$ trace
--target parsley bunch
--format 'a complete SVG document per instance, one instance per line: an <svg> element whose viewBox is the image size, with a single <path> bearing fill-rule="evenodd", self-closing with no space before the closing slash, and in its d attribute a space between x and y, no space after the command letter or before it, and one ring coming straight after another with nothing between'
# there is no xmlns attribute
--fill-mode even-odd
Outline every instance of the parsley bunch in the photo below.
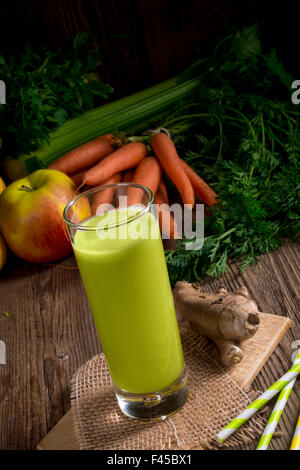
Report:
<svg viewBox="0 0 300 470"><path fill-rule="evenodd" d="M22 52L6 57L0 56L0 79L5 82L7 94L7 104L0 106L0 142L1 156L10 155L17 156L23 153L27 154L50 141L50 133L70 118L90 109L106 100L112 91L111 87L100 80L96 70L99 66L99 52L95 46L90 43L88 33L81 33L75 37L69 50L51 51L45 48L36 51L31 45L27 44ZM94 99L98 99L97 104Z"/></svg>

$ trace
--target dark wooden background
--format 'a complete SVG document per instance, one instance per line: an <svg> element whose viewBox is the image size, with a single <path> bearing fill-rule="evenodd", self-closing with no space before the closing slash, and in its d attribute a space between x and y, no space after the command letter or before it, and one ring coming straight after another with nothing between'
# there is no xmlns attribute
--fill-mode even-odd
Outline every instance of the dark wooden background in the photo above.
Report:
<svg viewBox="0 0 300 470"><path fill-rule="evenodd" d="M29 41L37 45L45 45L55 48L63 46L78 32L90 31L100 47L103 70L103 78L115 88L115 98L133 92L181 72L195 58L195 48L206 41L214 41L229 24L245 25L256 21L263 26L267 39L279 49L286 59L290 58L291 67L298 67L298 63L295 59L295 49L297 41L297 28L294 2L287 0L278 4L271 4L255 0L26 0L0 0L0 53L20 50L25 41Z"/></svg>

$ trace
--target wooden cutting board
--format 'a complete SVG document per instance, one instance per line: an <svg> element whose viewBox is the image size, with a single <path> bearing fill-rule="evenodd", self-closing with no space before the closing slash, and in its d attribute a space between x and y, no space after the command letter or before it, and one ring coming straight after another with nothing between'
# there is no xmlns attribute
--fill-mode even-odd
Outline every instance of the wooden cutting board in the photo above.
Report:
<svg viewBox="0 0 300 470"><path fill-rule="evenodd" d="M243 343L244 358L239 364L225 371L241 386L243 390L247 391L251 384L266 362L292 323L290 319L282 316L264 313L262 316L260 326L256 334L250 339ZM68 411L65 415L37 446L38 450L79 450L79 445L78 439L75 433L71 411Z"/></svg>

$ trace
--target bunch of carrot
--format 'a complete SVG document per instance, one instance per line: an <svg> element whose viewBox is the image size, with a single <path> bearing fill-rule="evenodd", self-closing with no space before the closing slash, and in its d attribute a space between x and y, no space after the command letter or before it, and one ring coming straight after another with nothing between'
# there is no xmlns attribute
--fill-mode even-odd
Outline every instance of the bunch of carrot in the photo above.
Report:
<svg viewBox="0 0 300 470"><path fill-rule="evenodd" d="M112 134L107 134L99 137L70 151L51 164L49 168L58 170L68 174L77 186L97 186L120 182L130 182L142 184L150 189L155 196L161 228L163 229L162 225L163 215L168 216L170 237L177 238L177 232L174 220L167 207L168 201L167 189L163 179L164 171L179 191L183 203L188 205L191 210L195 203L195 195L210 208L217 202L217 195L193 169L179 157L175 146L171 138L165 132L157 132L151 138L151 145L154 156L148 156L147 146L141 142L133 142L125 144L118 148L116 140ZM139 192L128 190L128 205L136 204L141 202ZM110 203L111 191L103 191L101 203Z"/></svg>

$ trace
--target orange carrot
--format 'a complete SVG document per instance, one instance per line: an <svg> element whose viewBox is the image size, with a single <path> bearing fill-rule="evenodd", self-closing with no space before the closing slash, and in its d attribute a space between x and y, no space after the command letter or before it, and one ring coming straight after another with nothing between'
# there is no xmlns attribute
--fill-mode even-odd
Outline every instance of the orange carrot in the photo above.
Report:
<svg viewBox="0 0 300 470"><path fill-rule="evenodd" d="M154 196L158 188L162 175L162 170L160 165L158 161L155 157L150 156L143 159L139 164L133 175L132 179L132 183L141 184L145 186L151 190ZM129 188L128 193L128 206L135 204L141 204L143 195L142 191L135 188Z"/></svg>
<svg viewBox="0 0 300 470"><path fill-rule="evenodd" d="M128 183L131 182L134 172L134 170L127 170L122 173L122 182Z"/></svg>
<svg viewBox="0 0 300 470"><path fill-rule="evenodd" d="M193 207L195 202L194 191L189 179L182 167L180 158L179 157L175 146L171 138L164 133L157 133L152 138L152 147L154 152L166 173L177 188L184 204L189 204Z"/></svg>
<svg viewBox="0 0 300 470"><path fill-rule="evenodd" d="M163 179L161 179L158 189L158 190L161 194L167 204L169 203L167 188L165 183Z"/></svg>
<svg viewBox="0 0 300 470"><path fill-rule="evenodd" d="M218 196L210 186L184 161L182 159L181 162L183 168L190 180L196 195L208 206L210 207L216 204Z"/></svg>
<svg viewBox="0 0 300 470"><path fill-rule="evenodd" d="M85 171L80 171L73 174L69 175L73 182L75 183L76 187L80 186L83 180L83 178Z"/></svg>
<svg viewBox="0 0 300 470"><path fill-rule="evenodd" d="M85 174L84 179L84 183L92 186L97 185L102 183L114 174L134 167L147 155L147 146L140 142L126 144L102 160L95 166L89 169Z"/></svg>
<svg viewBox="0 0 300 470"><path fill-rule="evenodd" d="M59 158L48 167L49 169L53 169L61 171L69 175L77 172L85 168L90 167L115 150L114 139L112 134L106 134L90 141L78 147L73 149Z"/></svg>
<svg viewBox="0 0 300 470"><path fill-rule="evenodd" d="M166 236L170 235L170 238L173 239L179 238L178 232L177 228L176 223L168 207L168 197L165 185L162 191L160 186L155 195L155 199L154 199L160 227L162 233Z"/></svg>
<svg viewBox="0 0 300 470"><path fill-rule="evenodd" d="M110 188L104 189L96 193L94 197L93 196L92 207L92 212L95 216L96 215L107 210L112 200L114 194L115 188L111 187L113 188ZM103 184L103 185L107 185L111 184L118 183L121 181L121 173L116 173L111 177L106 180Z"/></svg>

